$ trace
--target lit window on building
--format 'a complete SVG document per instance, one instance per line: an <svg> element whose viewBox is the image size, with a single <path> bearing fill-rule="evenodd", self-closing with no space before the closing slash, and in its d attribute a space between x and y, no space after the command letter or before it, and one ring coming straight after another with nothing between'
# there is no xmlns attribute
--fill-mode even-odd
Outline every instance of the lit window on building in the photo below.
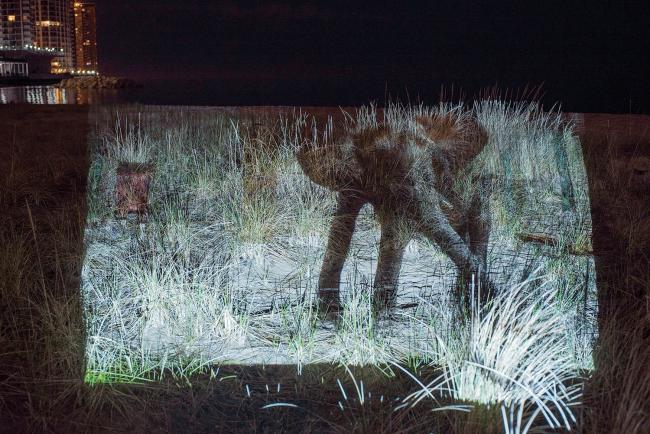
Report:
<svg viewBox="0 0 650 434"><path fill-rule="evenodd" d="M42 21L35 23L43 27L59 27L61 26L61 22L57 21L45 20L47 21Z"/></svg>
<svg viewBox="0 0 650 434"><path fill-rule="evenodd" d="M15 22L16 20L16 16L14 15L8 15L7 18L8 22Z"/></svg>

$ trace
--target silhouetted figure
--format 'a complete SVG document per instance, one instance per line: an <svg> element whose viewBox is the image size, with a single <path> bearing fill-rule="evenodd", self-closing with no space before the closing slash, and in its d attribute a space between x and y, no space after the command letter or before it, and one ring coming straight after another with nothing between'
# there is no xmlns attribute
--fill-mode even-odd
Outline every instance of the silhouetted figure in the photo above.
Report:
<svg viewBox="0 0 650 434"><path fill-rule="evenodd" d="M374 284L376 290L373 302L376 310L394 305L401 262L405 248L415 232L421 233L441 248L459 268L464 287L469 288L471 275L481 276L483 303L489 298L493 287L485 276L490 221L484 182L479 182L468 200L463 200L453 187L453 182L487 144L487 134L470 115L453 112L447 114L428 116L410 116L398 125L394 122L377 123L371 126L350 128L323 141L307 140L297 154L298 161L309 178L318 184L338 192L338 206L334 215L319 280L319 307L326 312L337 312L340 308L339 289L342 269L347 256L358 213L364 204L371 202L381 226L379 257Z"/></svg>

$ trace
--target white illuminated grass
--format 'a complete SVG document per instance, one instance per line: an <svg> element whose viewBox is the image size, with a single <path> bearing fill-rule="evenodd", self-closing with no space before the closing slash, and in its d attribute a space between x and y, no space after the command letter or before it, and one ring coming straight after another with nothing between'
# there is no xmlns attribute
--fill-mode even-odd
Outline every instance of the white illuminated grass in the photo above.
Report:
<svg viewBox="0 0 650 434"><path fill-rule="evenodd" d="M87 326L87 367L89 379L123 380L160 375L165 369L185 373L216 364L296 364L299 370L306 364L323 362L384 366L416 359L442 367L444 373L428 390L464 402L503 407L509 431L526 432L528 421L542 419L552 426L566 426L576 392L564 384L581 368L591 368L591 346L594 336L595 284L590 245L589 201L579 145L568 127L560 126L558 113L542 113L537 106L486 101L472 109L490 135L490 143L474 169L495 174L497 181L491 203L494 223L489 252L490 272L504 291L488 310L474 313L464 326L457 322L449 291L456 279L452 262L425 239L413 239L406 252L400 278L398 308L390 315L372 316L370 299L379 235L371 206L363 208L343 274L342 293L345 308L338 324L320 321L314 308L318 277L336 195L308 180L295 160L305 116L244 118L200 109L161 109L104 113L105 123L99 123L90 173L85 258L82 276ZM123 160L155 165L147 221L114 220L115 168ZM565 152L576 206L565 208L552 141L559 140ZM407 128L409 115L461 109L450 105L432 108L393 106L386 113L387 123ZM380 117L372 105L347 118L349 124L373 125ZM523 232L552 234L557 243L546 246L522 242L518 237Z"/></svg>
<svg viewBox="0 0 650 434"><path fill-rule="evenodd" d="M449 396L455 400L473 405L479 404L501 407L505 432L526 433L537 419L542 419L550 428L570 428L576 420L572 410L581 392L581 387L576 385L579 374L570 343L567 339L568 330L557 301L557 290L546 285L543 277L530 279L501 293L491 305L480 309L474 306L468 322L452 340L447 336L437 336L443 373L406 399L406 405L413 405L425 398L433 396ZM536 280L543 283L533 291L529 288Z"/></svg>

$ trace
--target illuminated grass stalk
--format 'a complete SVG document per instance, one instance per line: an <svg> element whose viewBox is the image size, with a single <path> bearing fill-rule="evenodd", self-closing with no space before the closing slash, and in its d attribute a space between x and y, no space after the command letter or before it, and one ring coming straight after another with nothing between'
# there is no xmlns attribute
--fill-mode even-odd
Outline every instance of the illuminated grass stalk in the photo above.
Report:
<svg viewBox="0 0 650 434"><path fill-rule="evenodd" d="M571 350L567 344L565 325L556 303L556 290L544 284L534 292L527 292L526 288L533 280L529 280L500 294L491 305L483 309L473 308L464 333L457 339L450 341L444 336L437 337L445 373L430 382L421 390L408 397L407 401L415 403L428 396L448 395L458 401L501 407L505 432L526 433L539 415L550 427L570 429L575 420L571 406L575 405L580 394L580 387L568 385L578 377L577 367L570 354Z"/></svg>
<svg viewBox="0 0 650 434"><path fill-rule="evenodd" d="M340 349L339 360L346 365L362 365L373 364L377 365L385 363L392 359L391 352L378 328L377 319L373 311L371 287L366 283L354 286L345 304L345 308L340 319L339 330L336 335L337 345Z"/></svg>

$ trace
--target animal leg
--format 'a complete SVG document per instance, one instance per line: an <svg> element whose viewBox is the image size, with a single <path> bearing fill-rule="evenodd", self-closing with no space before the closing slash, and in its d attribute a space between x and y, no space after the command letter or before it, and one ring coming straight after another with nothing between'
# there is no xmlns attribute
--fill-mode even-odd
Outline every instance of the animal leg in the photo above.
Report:
<svg viewBox="0 0 650 434"><path fill-rule="evenodd" d="M482 197L482 191L478 191L473 198L468 213L468 228L470 248L473 254L477 256L480 261L483 271L487 271L487 255L489 238L491 227L491 216L489 206L489 199L486 197Z"/></svg>
<svg viewBox="0 0 650 434"><path fill-rule="evenodd" d="M480 294L483 301L487 301L493 294L493 289L490 285L487 263L487 257L489 238L491 226L491 216L489 206L490 180L485 178L477 182L472 197L466 210L466 226L467 230L469 247L471 252L479 261L480 268L478 277L475 274L476 283L481 283ZM472 283L472 277L473 271L466 269L459 275L461 287L466 287Z"/></svg>
<svg viewBox="0 0 650 434"><path fill-rule="evenodd" d="M380 216L381 229L381 233L379 255L374 285L376 291L374 296L373 303L376 310L393 307L396 299L398 280L404 251L409 241L408 237L400 231L400 223L402 219L391 214Z"/></svg>
<svg viewBox="0 0 650 434"><path fill-rule="evenodd" d="M339 193L338 206L333 218L325 255L319 278L319 288L318 292L319 304L327 311L335 311L340 309L340 294L339 294L341 274L348 252L358 214L365 201L349 194Z"/></svg>
<svg viewBox="0 0 650 434"><path fill-rule="evenodd" d="M433 205L434 209L427 213L425 218L420 219L421 229L425 236L438 245L445 254L448 255L457 267L461 276L471 278L472 274L481 278L481 296L479 301L482 303L487 303L493 294L493 286L482 271L481 259L470 250L469 246L454 229L448 220L442 213L437 205ZM470 306L469 297L465 297L466 308ZM468 282L465 282L465 288Z"/></svg>

